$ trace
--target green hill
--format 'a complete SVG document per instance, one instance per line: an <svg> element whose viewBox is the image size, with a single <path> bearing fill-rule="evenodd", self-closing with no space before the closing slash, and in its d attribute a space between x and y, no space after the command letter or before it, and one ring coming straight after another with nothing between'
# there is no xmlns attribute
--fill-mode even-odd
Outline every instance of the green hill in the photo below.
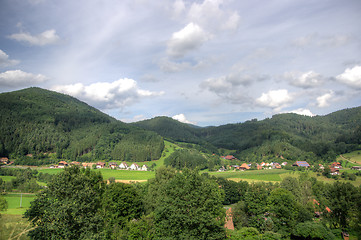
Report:
<svg viewBox="0 0 361 240"><path fill-rule="evenodd" d="M277 160L277 158L282 158L292 160L325 161L331 161L335 159L336 155L354 150L360 148L361 140L361 107L346 109L324 116L309 117L290 113L286 114L279 114L267 119L260 121L254 120L236 124L230 124L214 127L196 128L169 118L164 117L160 117L135 123L135 125L149 130L155 131L165 137L178 141L195 143L213 150L217 148L220 155L228 151L222 151L222 149L234 150L238 158L242 160L259 162L265 160Z"/></svg>
<svg viewBox="0 0 361 240"><path fill-rule="evenodd" d="M14 158L20 158L29 154L38 159L51 154L59 158L82 161L103 160L129 160L146 161L160 158L164 145L163 139L156 133L139 129L119 121L80 101L70 96L38 88L29 88L23 90L0 94L0 156L10 156Z"/></svg>

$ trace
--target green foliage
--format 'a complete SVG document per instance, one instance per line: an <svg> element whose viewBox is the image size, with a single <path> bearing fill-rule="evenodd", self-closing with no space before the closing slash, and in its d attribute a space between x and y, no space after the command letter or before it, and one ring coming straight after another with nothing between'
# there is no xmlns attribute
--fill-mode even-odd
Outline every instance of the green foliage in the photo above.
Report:
<svg viewBox="0 0 361 240"><path fill-rule="evenodd" d="M157 134L137 129L114 119L82 102L76 99L66 95L38 88L30 88L19 91L0 94L0 150L0 157L7 156L15 159L15 164L28 165L39 165L53 163L63 158L81 161L106 160L112 159L146 161L160 158L164 145L163 139ZM28 154L32 154L32 157L24 157Z"/></svg>
<svg viewBox="0 0 361 240"><path fill-rule="evenodd" d="M26 211L25 216L33 223L36 228L29 233L30 237L36 239L79 239L90 238L94 239L98 238L100 234L99 230L103 228L102 219L99 210L101 207L101 196L105 188L101 175L88 169L84 170L76 167L72 167L66 169L50 182L45 190L38 194L37 198L33 201L30 208Z"/></svg>
<svg viewBox="0 0 361 240"><path fill-rule="evenodd" d="M202 170L203 169L207 168L207 160L202 154L195 150L187 149L179 149L174 152L167 158L163 161L166 166L170 166L175 168L178 169L188 168L193 169L198 168Z"/></svg>
<svg viewBox="0 0 361 240"><path fill-rule="evenodd" d="M129 220L135 219L139 219L143 212L143 208L140 196L138 196L136 189L132 185L128 185L121 183L112 183L107 186L102 196L102 204L103 217L105 224L105 230L107 233L107 238L112 239L116 239L116 236L119 235L120 230L126 225Z"/></svg>
<svg viewBox="0 0 361 240"><path fill-rule="evenodd" d="M282 188L275 188L270 194L267 200L268 208L271 217L274 223L275 227L278 231L281 230L287 232L288 229L292 229L296 224L296 222L298 215L299 208L297 204L296 200L293 194L287 190Z"/></svg>
<svg viewBox="0 0 361 240"><path fill-rule="evenodd" d="M223 191L218 188L218 184L213 180L202 175L195 171L184 169L183 173L176 173L175 175L167 170L164 177L158 175L158 179L164 181L163 187L157 193L159 197L155 198L157 201L154 212L154 221L157 239L224 239L225 235L225 231L223 227L225 215L225 211L222 206L223 196ZM152 192L153 196L156 193Z"/></svg>
<svg viewBox="0 0 361 240"><path fill-rule="evenodd" d="M1 195L0 196L0 211L4 211L8 208L8 204L5 198ZM0 216L1 218L1 214Z"/></svg>
<svg viewBox="0 0 361 240"><path fill-rule="evenodd" d="M297 239L318 239L323 240L323 239L327 240L331 240L335 239L335 237L330 230L320 223L310 222L305 222L301 223L298 223L294 228L292 232L292 238Z"/></svg>

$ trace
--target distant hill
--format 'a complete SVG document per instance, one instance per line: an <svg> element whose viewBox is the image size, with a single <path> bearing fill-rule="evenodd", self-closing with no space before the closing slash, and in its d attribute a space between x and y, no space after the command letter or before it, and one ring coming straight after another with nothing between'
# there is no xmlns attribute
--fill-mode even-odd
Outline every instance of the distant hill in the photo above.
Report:
<svg viewBox="0 0 361 240"><path fill-rule="evenodd" d="M30 154L39 158L50 153L56 154L56 158L63 158L82 161L103 160L132 160L143 161L159 158L164 147L163 139L156 133L139 129L119 121L80 101L70 96L51 91L38 88L29 88L23 90L0 94L0 157L6 156L19 157Z"/></svg>
<svg viewBox="0 0 361 240"><path fill-rule="evenodd" d="M179 143L183 148L193 148L204 153L220 155L231 153L240 159L249 162L294 160L321 161L333 161L337 155L361 148L361 107L341 110L324 116L309 117L290 113L286 114L279 114L261 121L253 120L235 124L228 124L216 127L200 127L183 123L168 117L159 117L130 124L123 123L70 96L38 88L29 88L23 90L0 94L0 157L10 157L18 159L30 154L35 159L51 158L56 160L61 158L81 161L112 160L143 161L159 159L164 148L163 138Z"/></svg>
<svg viewBox="0 0 361 240"><path fill-rule="evenodd" d="M290 113L275 115L271 118L260 121L254 120L236 124L230 124L214 127L196 128L166 117L159 117L135 123L133 124L144 129L154 131L163 136L177 141L194 143L214 149L218 149L220 154L223 154L222 149L234 150L238 158L248 161L277 160L277 158L293 160L326 161L330 161L334 160L337 154L351 151L360 147L361 141L361 107L347 109L339 111L323 116L308 117Z"/></svg>

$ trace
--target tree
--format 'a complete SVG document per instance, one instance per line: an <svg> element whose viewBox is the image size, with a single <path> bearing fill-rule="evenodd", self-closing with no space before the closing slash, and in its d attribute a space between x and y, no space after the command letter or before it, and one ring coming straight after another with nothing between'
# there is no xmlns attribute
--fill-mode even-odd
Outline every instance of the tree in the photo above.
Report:
<svg viewBox="0 0 361 240"><path fill-rule="evenodd" d="M119 232L126 224L130 220L135 220L140 218L143 212L143 207L141 199L136 190L132 185L121 183L112 183L106 187L105 191L102 197L102 206L103 210L105 227L107 234L107 239L115 239Z"/></svg>
<svg viewBox="0 0 361 240"><path fill-rule="evenodd" d="M105 184L100 173L92 171L88 169L80 169L74 166L66 169L55 177L44 191L38 194L37 198L32 202L30 208L26 211L25 215L34 225L35 229L29 232L29 236L34 239L98 239L102 235L103 221L100 214L101 204L101 196L104 190Z"/></svg>
<svg viewBox="0 0 361 240"><path fill-rule="evenodd" d="M277 230L285 231L286 233L290 229L295 226L296 222L296 218L298 217L298 211L299 207L297 206L297 202L293 194L287 190L282 188L278 188L273 190L267 200L268 206L268 210Z"/></svg>
<svg viewBox="0 0 361 240"><path fill-rule="evenodd" d="M8 208L8 204L5 198L1 195L0 196L0 211L4 211Z"/></svg>
<svg viewBox="0 0 361 240"><path fill-rule="evenodd" d="M223 226L225 217L225 212L222 203L224 197L223 192L215 181L205 176L199 175L198 171L184 169L182 174L178 172L175 176L164 182L164 186L158 194L163 197L158 198L154 213L154 221L157 239L225 239L225 231Z"/></svg>

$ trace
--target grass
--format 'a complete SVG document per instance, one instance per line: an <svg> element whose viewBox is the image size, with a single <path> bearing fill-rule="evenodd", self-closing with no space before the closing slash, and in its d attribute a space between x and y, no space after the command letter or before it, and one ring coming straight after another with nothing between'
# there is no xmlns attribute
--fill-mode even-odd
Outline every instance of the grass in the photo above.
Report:
<svg viewBox="0 0 361 240"><path fill-rule="evenodd" d="M238 171L214 172L208 173L211 175L218 176L216 177L221 177L234 180L237 181L244 180L249 182L256 181L282 181L282 179L280 175L287 172L287 170L279 169L274 169L270 170L258 170Z"/></svg>
<svg viewBox="0 0 361 240"><path fill-rule="evenodd" d="M13 193L5 195L4 196L8 204L8 208L7 211L4 211L0 212L1 214L16 215L21 215L25 212L28 207L30 207L30 202L34 200L35 198L35 194L22 194L22 204L21 202L22 207L20 209L21 194L18 194Z"/></svg>
<svg viewBox="0 0 361 240"><path fill-rule="evenodd" d="M354 151L350 153L343 154L342 156L354 165L358 165L361 166L361 150L356 150L358 151ZM337 159L338 161L343 160L344 160L343 158L339 156Z"/></svg>
<svg viewBox="0 0 361 240"><path fill-rule="evenodd" d="M16 178L15 176L0 176L1 179L6 182L6 181L10 181Z"/></svg>
<svg viewBox="0 0 361 240"><path fill-rule="evenodd" d="M98 171L101 172L102 175L104 180L108 180L110 177L114 177L117 180L147 180L151 178L154 178L155 174L155 172L153 171L141 171L123 170L103 169L98 169L94 171Z"/></svg>
<svg viewBox="0 0 361 240"><path fill-rule="evenodd" d="M13 239L26 240L30 238L26 236L31 227L29 223L26 219L22 218L22 215L15 215L3 214L1 215L0 226L0 239Z"/></svg>

